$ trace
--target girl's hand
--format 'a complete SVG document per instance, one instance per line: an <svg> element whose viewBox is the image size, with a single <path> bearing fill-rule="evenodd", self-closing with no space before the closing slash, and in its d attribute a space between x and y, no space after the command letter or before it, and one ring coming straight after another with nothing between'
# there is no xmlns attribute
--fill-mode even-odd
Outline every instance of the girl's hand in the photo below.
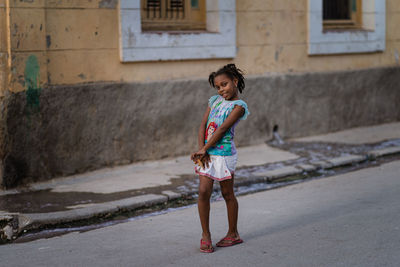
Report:
<svg viewBox="0 0 400 267"><path fill-rule="evenodd" d="M207 153L206 153L202 161L205 167L208 168L209 166L210 161L211 163L210 155Z"/></svg>
<svg viewBox="0 0 400 267"><path fill-rule="evenodd" d="M191 160L195 163L199 160L207 167L209 166L210 158L209 154L203 149L198 150L200 151L191 154Z"/></svg>
<svg viewBox="0 0 400 267"><path fill-rule="evenodd" d="M194 161L198 159L203 160L203 159L205 156L207 152L206 151L203 147L201 150L200 148L200 150L196 152L191 154L191 159Z"/></svg>

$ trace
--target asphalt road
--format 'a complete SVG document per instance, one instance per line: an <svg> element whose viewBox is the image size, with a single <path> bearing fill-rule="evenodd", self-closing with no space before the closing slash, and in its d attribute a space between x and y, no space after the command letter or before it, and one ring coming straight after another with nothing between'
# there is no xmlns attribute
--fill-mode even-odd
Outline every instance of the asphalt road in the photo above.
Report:
<svg viewBox="0 0 400 267"><path fill-rule="evenodd" d="M189 208L82 233L73 233L62 236L25 243L0 246L0 266L195 266L400 266L400 160L376 167L372 167L341 175L310 181L272 190L239 197L239 231L244 243L232 247L218 248L211 254L199 253L201 231L196 206ZM227 224L225 202L219 201L211 204L211 231L214 245L226 232Z"/></svg>

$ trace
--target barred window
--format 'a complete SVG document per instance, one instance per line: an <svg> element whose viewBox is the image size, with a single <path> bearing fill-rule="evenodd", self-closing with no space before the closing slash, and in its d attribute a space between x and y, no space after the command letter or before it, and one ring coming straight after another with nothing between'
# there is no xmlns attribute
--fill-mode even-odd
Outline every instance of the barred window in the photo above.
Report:
<svg viewBox="0 0 400 267"><path fill-rule="evenodd" d="M141 23L143 31L183 31L188 30L192 31L199 30L206 30L206 11L205 0L141 0Z"/></svg>
<svg viewBox="0 0 400 267"><path fill-rule="evenodd" d="M361 25L361 0L323 0L323 22L324 28L359 28Z"/></svg>

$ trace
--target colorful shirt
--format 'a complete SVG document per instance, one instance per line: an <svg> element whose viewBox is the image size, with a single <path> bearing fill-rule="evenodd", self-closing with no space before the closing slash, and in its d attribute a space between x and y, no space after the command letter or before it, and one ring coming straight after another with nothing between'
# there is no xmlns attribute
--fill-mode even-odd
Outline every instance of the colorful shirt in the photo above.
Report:
<svg viewBox="0 0 400 267"><path fill-rule="evenodd" d="M234 136L234 129L237 124L240 120L245 120L250 113L249 113L247 105L243 100L235 100L231 101L225 100L222 96L218 95L213 95L209 100L209 106L211 109L208 118L205 136L205 144L210 139L212 135L216 130L225 120L229 116L235 105L241 106L246 110L243 116L229 129L225 133L221 139L212 147L206 151L211 155L229 156L236 154L236 150L235 145L233 140Z"/></svg>

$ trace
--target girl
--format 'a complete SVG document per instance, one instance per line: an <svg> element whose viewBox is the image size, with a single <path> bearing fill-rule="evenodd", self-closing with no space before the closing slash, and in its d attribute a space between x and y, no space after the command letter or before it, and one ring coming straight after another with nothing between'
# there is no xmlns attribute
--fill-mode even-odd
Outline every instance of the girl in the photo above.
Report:
<svg viewBox="0 0 400 267"><path fill-rule="evenodd" d="M209 227L210 196L212 192L214 180L219 181L222 195L226 203L228 214L229 229L225 237L220 240L216 245L223 247L238 244L243 242L239 235L237 228L238 204L233 190L234 180L234 172L237 160L237 155L235 145L233 141L234 133L234 129L239 120L245 120L249 112L246 103L238 98L238 92L242 93L245 86L244 79L242 71L233 64L227 64L216 72L212 72L209 77L209 84L217 90L218 94L213 96L209 99L209 105L203 117L198 134L198 141L199 151L191 154L191 158L194 162L198 162L199 166L195 166L195 170L199 175L199 188L198 207L202 230L203 231L200 246L200 251L205 252L214 252Z"/></svg>

